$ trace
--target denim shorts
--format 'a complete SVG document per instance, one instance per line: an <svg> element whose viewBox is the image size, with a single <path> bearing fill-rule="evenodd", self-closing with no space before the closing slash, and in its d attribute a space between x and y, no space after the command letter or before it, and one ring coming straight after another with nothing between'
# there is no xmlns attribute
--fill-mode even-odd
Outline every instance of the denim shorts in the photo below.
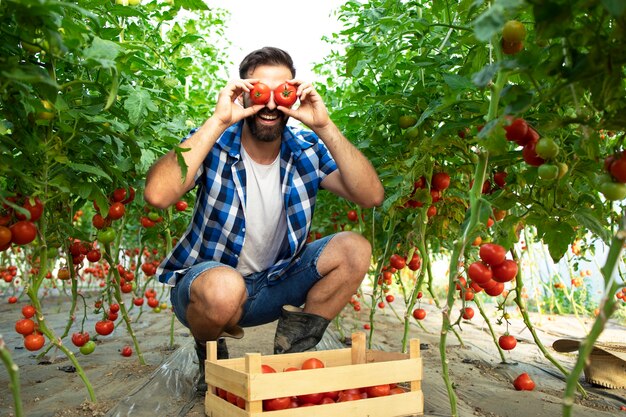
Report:
<svg viewBox="0 0 626 417"><path fill-rule="evenodd" d="M269 280L267 271L258 272L244 277L247 293L247 299L244 304L242 316L238 324L242 327L250 327L269 323L278 319L281 313L282 306L288 304L298 306L304 305L308 291L322 278L317 269L317 262L323 250L334 235L330 235L307 244L300 253L289 265L279 279ZM186 318L186 311L190 301L190 289L193 281L202 273L213 268L227 265L213 261L206 261L192 266L178 281L171 291L170 297L174 312L181 323L189 328Z"/></svg>

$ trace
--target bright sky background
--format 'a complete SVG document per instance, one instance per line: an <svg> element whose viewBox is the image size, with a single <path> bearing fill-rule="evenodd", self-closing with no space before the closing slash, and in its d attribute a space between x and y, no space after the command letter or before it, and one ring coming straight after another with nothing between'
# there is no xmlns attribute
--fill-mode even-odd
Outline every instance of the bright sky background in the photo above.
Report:
<svg viewBox="0 0 626 417"><path fill-rule="evenodd" d="M274 46L286 50L293 58L297 73L297 78L309 81L317 80L311 70L314 64L320 62L332 49L326 42L322 41L322 37L340 31L341 27L333 12L346 0L269 0L262 2L251 0L205 0L209 7L216 7L228 10L231 14L231 20L226 23L226 35L232 44L231 59L234 65L228 71L230 78L238 78L238 66L242 59L250 52L265 46Z"/></svg>

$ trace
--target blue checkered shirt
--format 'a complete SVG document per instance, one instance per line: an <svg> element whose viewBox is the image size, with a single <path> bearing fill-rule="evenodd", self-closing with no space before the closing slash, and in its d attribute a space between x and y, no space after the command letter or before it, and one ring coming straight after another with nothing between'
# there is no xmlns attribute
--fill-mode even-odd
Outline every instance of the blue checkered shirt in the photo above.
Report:
<svg viewBox="0 0 626 417"><path fill-rule="evenodd" d="M195 176L197 191L192 221L172 251L161 264L156 273L160 282L174 286L179 278L190 267L196 263L213 260L235 267L244 244L245 232L245 219L243 207L246 200L246 173L240 152L243 121L231 126L223 133L207 156ZM287 241L268 273L270 279L278 279L284 269L305 245L312 221L317 194L322 180L338 168L328 150L315 133L288 125L283 132L280 153L280 179L287 221Z"/></svg>

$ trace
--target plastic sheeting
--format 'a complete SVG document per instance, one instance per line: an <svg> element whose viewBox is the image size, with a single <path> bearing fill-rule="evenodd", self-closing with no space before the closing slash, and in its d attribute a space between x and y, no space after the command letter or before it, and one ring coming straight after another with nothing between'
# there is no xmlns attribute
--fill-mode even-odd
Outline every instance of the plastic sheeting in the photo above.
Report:
<svg viewBox="0 0 626 417"><path fill-rule="evenodd" d="M197 403L198 398L194 390L194 384L198 369L197 357L194 349L193 338L188 338L184 345L175 350L160 367L153 372L145 383L130 393L106 414L107 417L115 417L130 416L134 417L149 416L183 416Z"/></svg>

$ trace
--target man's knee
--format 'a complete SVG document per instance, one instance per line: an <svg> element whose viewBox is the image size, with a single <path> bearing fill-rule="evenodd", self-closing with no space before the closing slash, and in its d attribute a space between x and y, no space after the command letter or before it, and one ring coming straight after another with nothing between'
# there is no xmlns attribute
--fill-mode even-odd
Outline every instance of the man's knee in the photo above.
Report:
<svg viewBox="0 0 626 417"><path fill-rule="evenodd" d="M341 246L341 250L344 255L344 260L349 266L351 268L363 274L365 274L369 268L371 263L372 248L370 242L364 237L361 234L353 232L342 232L337 236L339 245Z"/></svg>
<svg viewBox="0 0 626 417"><path fill-rule="evenodd" d="M218 325L224 325L229 323L232 319L240 310L247 297L245 284L240 274L232 268L224 267L219 267L206 272L196 278L190 288L190 303L188 307L187 314L188 319L192 316L214 322Z"/></svg>

